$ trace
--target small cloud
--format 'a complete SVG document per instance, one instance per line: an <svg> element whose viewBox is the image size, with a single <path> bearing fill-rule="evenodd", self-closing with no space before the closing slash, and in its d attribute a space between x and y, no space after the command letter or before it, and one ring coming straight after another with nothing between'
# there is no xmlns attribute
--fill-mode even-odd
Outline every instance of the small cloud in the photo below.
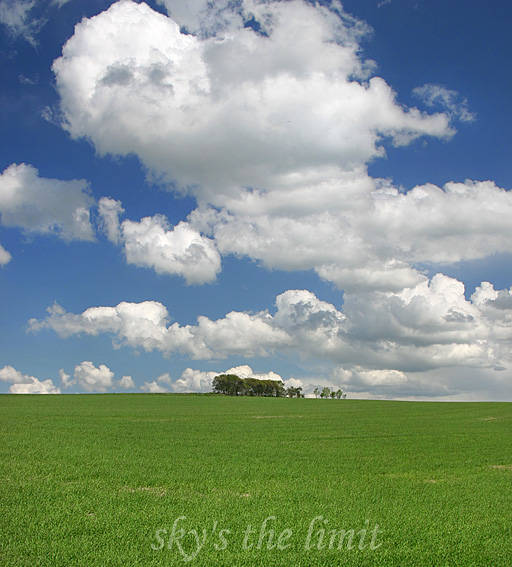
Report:
<svg viewBox="0 0 512 567"><path fill-rule="evenodd" d="M33 77L26 77L25 75L21 74L18 77L18 79L21 84L28 85L37 85L39 82L39 74L34 75Z"/></svg>
<svg viewBox="0 0 512 567"><path fill-rule="evenodd" d="M7 264L11 261L12 257L10 253L6 250L4 249L2 245L0 245L0 266L3 266Z"/></svg>
<svg viewBox="0 0 512 567"><path fill-rule="evenodd" d="M463 122L471 122L476 120L476 115L469 111L467 99L462 99L457 91L448 89L440 85L429 83L413 89L413 94L425 103L429 108L437 107L447 112L450 116Z"/></svg>
<svg viewBox="0 0 512 567"><path fill-rule="evenodd" d="M101 221L100 222L100 226L102 230L106 235L109 241L115 244L119 244L121 239L121 234L120 230L119 217L124 211L121 202L107 197L102 197L99 202L98 206L98 210Z"/></svg>
<svg viewBox="0 0 512 567"><path fill-rule="evenodd" d="M56 387L50 379L43 381L41 381L32 376L24 375L20 372L11 366L6 366L0 370L0 381L11 382L9 393L14 394L61 394L60 389Z"/></svg>
<svg viewBox="0 0 512 567"><path fill-rule="evenodd" d="M135 384L131 376L123 376L121 380L115 382L115 385L121 388L126 390L135 388Z"/></svg>
<svg viewBox="0 0 512 567"><path fill-rule="evenodd" d="M85 361L76 366L74 372L74 380L68 382L68 385L76 384L80 387L89 392L97 391L98 392L105 392L113 387L113 380L114 373L106 366L100 363L99 367L95 367L93 363L89 361Z"/></svg>
<svg viewBox="0 0 512 567"><path fill-rule="evenodd" d="M221 258L213 240L202 235L187 222L181 221L178 225L171 227L166 218L161 215L156 215L152 217L145 217L140 222L125 220L121 225L121 232L125 255L127 263L142 267L150 267L160 274L179 275L186 279L187 284L202 284L214 281L221 268ZM114 240L120 238L119 230L116 226L116 220L122 209L119 202L108 199L102 199L100 203L100 209L109 239Z"/></svg>
<svg viewBox="0 0 512 567"><path fill-rule="evenodd" d="M0 221L2 225L12 227L19 227L27 233L48 234L55 234L65 240L80 240L93 241L95 238L90 218L89 208L93 205L94 201L90 194L89 185L85 180L75 180L65 181L40 177L37 169L29 164L12 164L0 174Z"/></svg>
<svg viewBox="0 0 512 567"><path fill-rule="evenodd" d="M63 387L66 388L70 385L70 382L74 382L69 380L70 379L70 375L65 373L64 369L61 368L59 371L59 374L61 381Z"/></svg>
<svg viewBox="0 0 512 567"><path fill-rule="evenodd" d="M60 123L57 112L49 106L44 106L41 112L41 117L46 121L52 124L59 125Z"/></svg>
<svg viewBox="0 0 512 567"><path fill-rule="evenodd" d="M0 0L0 24L4 25L12 37L24 39L34 47L37 47L36 35L44 24L45 20L36 19L30 14L36 4L35 0Z"/></svg>
<svg viewBox="0 0 512 567"><path fill-rule="evenodd" d="M148 393L169 393L169 390L157 382L158 379L154 381L149 383L150 382L145 382L143 386L140 389L140 391Z"/></svg>

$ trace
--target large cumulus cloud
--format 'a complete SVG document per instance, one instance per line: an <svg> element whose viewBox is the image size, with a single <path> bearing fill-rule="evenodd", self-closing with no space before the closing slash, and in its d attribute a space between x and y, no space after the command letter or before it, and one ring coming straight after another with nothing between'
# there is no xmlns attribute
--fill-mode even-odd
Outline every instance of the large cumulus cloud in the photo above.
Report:
<svg viewBox="0 0 512 567"><path fill-rule="evenodd" d="M386 136L401 144L421 135L445 137L453 133L444 114L424 115L415 109L405 110L395 101L395 93L380 77L366 78L364 63L358 55L357 26L345 22L329 9L297 1L265 4L245 3L246 10L263 23L268 22L268 36L243 27L242 17L219 35L205 39L180 33L179 24L141 4L123 0L99 15L80 23L54 66L65 125L73 137L88 137L99 152L124 155L134 153L154 172L218 204L242 186L270 188L291 176L306 175L312 170L352 171L383 151L379 141Z"/></svg>
<svg viewBox="0 0 512 567"><path fill-rule="evenodd" d="M395 292L425 280L417 267L469 260L509 249L511 195L491 182L448 183L442 188L428 184L403 193L390 182L369 177L366 164L385 155L385 144L406 145L422 135L446 139L454 134L454 120L463 118L455 105L456 92L438 87L426 101L449 98L452 103L445 113L429 114L400 104L390 86L373 72L374 64L362 58L360 44L369 27L347 14L337 2L329 8L296 0L288 2L188 3L163 1L171 17L155 12L145 4L122 0L97 16L81 22L53 66L60 95L63 125L74 138L87 138L101 154L138 155L152 177L163 181L171 190L192 192L200 207L171 232L157 216L117 226L110 210L111 239L119 241L124 230L125 255L130 263L153 266L158 272L183 274L189 283L212 282L220 270L220 254L247 256L270 268L293 270L314 269L324 279L345 290L370 289ZM243 25L250 20L257 23L258 30ZM190 273L191 263L198 263L198 273Z"/></svg>

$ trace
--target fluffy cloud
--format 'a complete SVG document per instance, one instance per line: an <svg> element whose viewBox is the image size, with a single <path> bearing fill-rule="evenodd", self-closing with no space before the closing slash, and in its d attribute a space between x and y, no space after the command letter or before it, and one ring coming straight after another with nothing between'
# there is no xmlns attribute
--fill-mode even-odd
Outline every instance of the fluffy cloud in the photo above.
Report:
<svg viewBox="0 0 512 567"><path fill-rule="evenodd" d="M189 325L181 326L177 323L169 324L169 315L167 309L159 302L148 301L136 304L123 302L114 307L93 307L78 315L66 313L57 303L48 309L49 316L41 322L33 319L29 322L30 331L38 331L44 328L51 328L63 337L79 334L97 335L104 332L114 334L120 344L143 349L148 352L155 350L163 353L168 356L175 353L187 355L197 359L223 358L231 354L246 356L268 356L278 348L282 347L290 340L286 332L272 325L272 317L265 312L255 314L236 312L228 313L225 318L213 321L203 316L199 317L196 326Z"/></svg>
<svg viewBox="0 0 512 567"><path fill-rule="evenodd" d="M169 314L163 305L155 302L92 308L79 315L69 314L54 306L45 320L29 322L33 331L50 327L62 336L81 333L94 334L106 332L114 335L119 343L148 351L157 350L167 356L182 354L199 359L223 358L234 354L251 358L278 354L299 356L311 360L327 360L352 373L350 379L345 375L345 384L382 384L400 390L400 384L411 384L407 376L450 368L481 369L510 372L512 367L511 294L508 290L497 291L485 282L468 301L465 296L464 285L458 280L439 274L433 278L397 292L370 292L362 295L346 293L342 310L304 290L290 290L277 296L275 314L264 311L257 313L232 312L216 321L200 316L196 325L181 326L177 323L169 324ZM195 373L182 377L184 389L195 380ZM244 367L235 370L243 375Z"/></svg>
<svg viewBox="0 0 512 567"><path fill-rule="evenodd" d="M144 392L157 393L164 393L168 392L181 393L188 393L197 392L204 393L211 392L213 379L220 374L234 374L242 378L255 378L261 380L271 380L282 381L281 376L273 372L265 373L255 373L251 367L247 365L241 365L222 371L202 371L189 368L185 369L180 378L173 381L171 377L168 373L164 373L152 382L145 382L140 390ZM298 380L290 379L286 385L295 385L295 383L303 384Z"/></svg>
<svg viewBox="0 0 512 567"><path fill-rule="evenodd" d="M213 281L221 269L221 258L212 239L203 236L187 222L181 222L173 228L162 214L144 218L139 221L126 220L120 223L119 217L124 211L121 202L103 196L99 202L100 227L112 243L122 245L127 263L142 267L153 268L158 274L177 275L184 277L188 284L201 284Z"/></svg>
<svg viewBox="0 0 512 567"><path fill-rule="evenodd" d="M380 142L383 137L402 145L421 135L445 137L453 133L444 114L427 116L414 109L408 110L396 103L393 91L380 77L366 78L365 62L358 56L358 43L363 26L343 13L297 1L262 4L246 2L241 10L261 23L267 35L245 28L242 15L227 19L227 27L206 39L180 33L179 25L169 18L150 9L147 5L125 0L114 4L106 11L79 24L53 66L61 99L64 126L74 138L87 137L100 153L137 154L151 170L217 205L244 186L272 189L290 177L310 176L311 171L351 171L383 152Z"/></svg>
<svg viewBox="0 0 512 567"><path fill-rule="evenodd" d="M0 370L0 380L6 382L11 382L9 393L16 394L61 394L60 389L56 387L51 379L41 381L32 376L22 374L11 366L6 366Z"/></svg>
<svg viewBox="0 0 512 567"><path fill-rule="evenodd" d="M135 384L131 376L123 376L120 381L115 382L115 386L119 387L126 390L135 388Z"/></svg>
<svg viewBox="0 0 512 567"><path fill-rule="evenodd" d="M88 392L105 392L114 386L113 381L114 374L109 368L102 364L97 367L90 361L85 361L75 367L74 374L74 380L67 383L67 385L77 385L84 390Z"/></svg>
<svg viewBox="0 0 512 567"><path fill-rule="evenodd" d="M1 245L0 246L0 266L3 266L10 262L12 258L11 254Z"/></svg>
<svg viewBox="0 0 512 567"><path fill-rule="evenodd" d="M196 35L181 33L178 23L144 5L127 0L113 4L108 10L79 24L54 66L65 126L74 138L86 137L100 153L137 154L156 178L195 195L200 207L184 222L171 229L161 216L117 224L111 213L110 236L114 242L122 234L127 261L185 277L189 283L211 282L220 270L220 254L246 256L271 269L315 270L322 278L347 291L364 289L397 292L426 280L417 267L475 259L508 249L512 229L507 221L512 211L510 193L489 182L448 183L442 188L427 184L402 193L388 181L371 179L365 166L373 159L384 155L386 140L401 146L420 136L448 137L453 135L452 120L471 120L468 104L451 89L427 84L414 91L429 106L439 106L446 112L428 115L399 104L393 91L381 77L372 76L372 64L361 58L359 42L369 29L334 3L329 8L300 1L259 3L248 0L239 4L161 1L173 19ZM243 24L250 20L259 22L259 33Z"/></svg>
<svg viewBox="0 0 512 567"><path fill-rule="evenodd" d="M182 374L180 378L175 381L172 385L172 391L179 393L200 392L212 392L212 384L214 377L222 373L213 371L204 371L194 370L191 368L187 368Z"/></svg>
<svg viewBox="0 0 512 567"><path fill-rule="evenodd" d="M94 234L90 219L89 209L94 202L88 191L88 183L83 180L64 181L39 177L37 169L30 165L22 164L12 164L0 176L0 212L1 222L4 226L19 227L28 233L55 234L66 240L94 240Z"/></svg>
<svg viewBox="0 0 512 567"><path fill-rule="evenodd" d="M143 386L140 387L140 391L148 393L168 393L171 391L166 387L162 384L170 384L170 378L168 374L164 374L155 380L151 382L145 382Z"/></svg>
<svg viewBox="0 0 512 567"><path fill-rule="evenodd" d="M221 267L221 255L246 256L271 269L312 270L345 291L343 307L325 303L306 290L290 290L277 297L275 310L256 313L232 312L217 320L199 316L194 326L172 322L164 305L152 301L91 308L80 314L69 314L55 304L46 319L29 323L32 329L51 328L61 335L109 333L118 345L199 359L288 355L329 362L335 368L331 380L360 392L374 387L384 395L401 391L448 395L468 387L461 378L464 369L498 383L510 368L510 292L484 284L467 300L462 283L439 274L429 280L421 270L440 271L445 264L478 259L510 249L512 194L489 181L422 185L407 191L397 189L391 180L372 179L366 166L374 159L385 156L385 144L405 145L422 136L447 139L454 134L453 122L474 119L464 98L448 88L426 84L414 92L426 105L443 111L432 115L401 105L389 85L373 73L375 66L361 57L360 42L369 29L334 2L328 7L297 0L286 2L221 2L160 0L172 18L152 11L146 4L122 0L94 18L83 19L53 65L64 127L73 138L86 138L100 154L137 155L147 169L149 178L178 192L190 192L199 204L186 220L172 227L162 215L120 222L121 203L103 198L98 205L103 228L110 241L122 246L128 263L183 277L190 283L213 282ZM165 376L144 385L146 389L203 388L210 378L191 371L174 383ZM441 370L452 386L448 392L434 374ZM259 31L243 25L250 20Z"/></svg>
<svg viewBox="0 0 512 567"><path fill-rule="evenodd" d="M187 223L182 221L172 229L163 216L145 217L139 222L125 220L122 224L122 237L124 244L124 250L127 262L134 265L153 268L158 273L183 276L189 284L200 284L213 281L221 268L220 256L211 239L202 236Z"/></svg>
<svg viewBox="0 0 512 567"><path fill-rule="evenodd" d="M245 256L258 260L266 267L293 270L314 269L323 278L348 291L367 289L395 291L418 284L425 279L414 266L446 264L482 258L491 254L509 251L512 227L508 220L512 212L512 194L490 182L447 183L443 189L433 185L419 186L404 194L385 182L376 183L362 173L357 176L347 176L342 180L325 180L316 186L290 185L286 193L274 194L254 191L242 193L237 199L231 199L224 210L202 209L191 214L191 224L213 236L221 253Z"/></svg>

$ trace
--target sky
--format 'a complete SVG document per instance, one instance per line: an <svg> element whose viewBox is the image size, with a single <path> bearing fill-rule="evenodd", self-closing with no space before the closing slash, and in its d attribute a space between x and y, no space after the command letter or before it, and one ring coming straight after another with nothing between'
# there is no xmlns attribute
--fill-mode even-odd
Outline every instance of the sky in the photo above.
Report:
<svg viewBox="0 0 512 567"><path fill-rule="evenodd" d="M512 111L512 38L509 32L512 6L508 1L417 0L275 1L240 0L209 3L203 0L0 0L0 393L207 392L215 375L229 371L244 377L280 379L312 396L317 385L343 389L348 398L423 400L512 400Z"/></svg>

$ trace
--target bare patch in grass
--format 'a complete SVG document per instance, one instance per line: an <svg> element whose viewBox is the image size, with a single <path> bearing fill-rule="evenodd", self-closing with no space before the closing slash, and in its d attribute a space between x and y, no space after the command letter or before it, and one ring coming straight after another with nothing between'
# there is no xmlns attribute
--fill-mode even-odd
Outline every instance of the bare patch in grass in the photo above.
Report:
<svg viewBox="0 0 512 567"><path fill-rule="evenodd" d="M253 415L252 417L256 419L264 419L283 418L301 418L304 416L302 415Z"/></svg>
<svg viewBox="0 0 512 567"><path fill-rule="evenodd" d="M492 465L490 468L492 469L499 470L512 470L512 465Z"/></svg>
<svg viewBox="0 0 512 567"><path fill-rule="evenodd" d="M146 492L157 495L157 496L162 497L168 492L164 487L138 487L132 488L134 487L125 486L119 491L122 492L137 493Z"/></svg>
<svg viewBox="0 0 512 567"><path fill-rule="evenodd" d="M169 422L172 420L168 419L164 419L148 418L139 418L135 419L132 419L127 421L139 423L140 422L149 422L160 423Z"/></svg>

